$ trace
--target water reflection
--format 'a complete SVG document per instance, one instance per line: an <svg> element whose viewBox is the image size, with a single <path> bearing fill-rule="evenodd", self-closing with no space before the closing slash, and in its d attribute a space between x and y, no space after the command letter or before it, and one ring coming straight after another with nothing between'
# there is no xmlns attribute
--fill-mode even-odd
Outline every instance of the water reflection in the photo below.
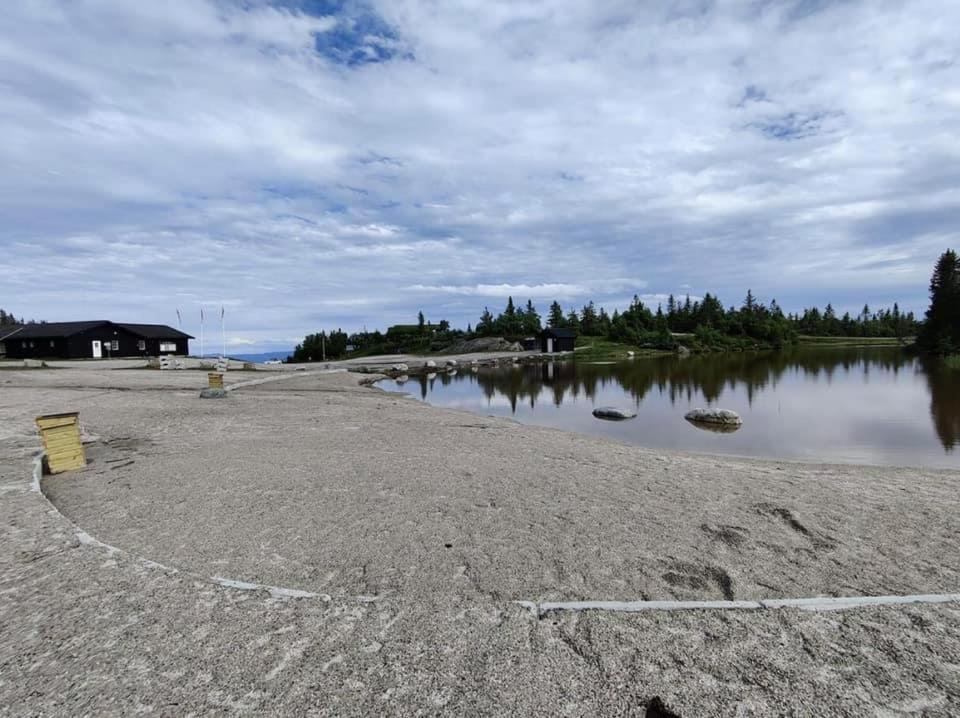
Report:
<svg viewBox="0 0 960 718"><path fill-rule="evenodd" d="M388 382L383 386L411 393L434 404L508 416L519 420L608 436L645 445L717 452L823 460L916 464L959 467L960 461L952 451L960 442L960 373L938 362L918 359L894 348L803 349L774 353L744 353L635 360L608 364L563 362L474 369L412 377L404 385ZM684 408L712 405L733 409L745 417L744 430L733 433L698 431L683 420ZM633 405L640 413L638 419L616 425L594 419L583 405Z"/></svg>
<svg viewBox="0 0 960 718"><path fill-rule="evenodd" d="M958 386L959 370L949 368L941 361L926 358L920 364L927 381L930 393L930 412L936 431L945 450L950 453L960 442L960 386Z"/></svg>
<svg viewBox="0 0 960 718"><path fill-rule="evenodd" d="M912 370L917 361L900 350L854 348L767 353L736 353L717 355L697 355L686 358L668 357L613 363L556 362L522 365L499 369L481 368L470 378L479 385L484 396L491 399L498 394L508 397L515 413L518 401L528 403L532 409L548 387L554 406L560 406L567 397L594 399L600 389L612 384L624 390L638 405L651 390L655 389L666 394L672 403L688 401L697 393L711 405L719 400L725 389L735 390L742 386L751 405L757 393L771 387L775 388L785 371L798 371L808 378L817 379L821 377L829 384L838 371L847 373L858 369L868 378L871 366L895 374L907 367ZM431 374L418 377L421 398L426 399L435 381L447 387L455 378L455 374ZM939 378L945 388L951 381L945 368Z"/></svg>

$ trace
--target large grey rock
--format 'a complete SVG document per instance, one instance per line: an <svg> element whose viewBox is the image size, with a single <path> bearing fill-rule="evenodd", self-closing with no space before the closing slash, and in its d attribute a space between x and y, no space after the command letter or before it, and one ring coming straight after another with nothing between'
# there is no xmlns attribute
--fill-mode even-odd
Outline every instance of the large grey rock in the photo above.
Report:
<svg viewBox="0 0 960 718"><path fill-rule="evenodd" d="M697 408L690 411L685 415L685 419L691 422L729 426L739 426L743 423L741 417L735 412L731 410L719 409L709 409Z"/></svg>
<svg viewBox="0 0 960 718"><path fill-rule="evenodd" d="M226 390L222 388L203 388L200 393L200 398L209 399L220 399L225 398L229 395Z"/></svg>
<svg viewBox="0 0 960 718"><path fill-rule="evenodd" d="M637 413L631 409L616 407L598 407L593 410L593 415L597 418L609 420L624 420L636 417Z"/></svg>
<svg viewBox="0 0 960 718"><path fill-rule="evenodd" d="M391 368L392 371L397 372L406 373L409 369L408 365L404 363L397 363L399 364L394 364Z"/></svg>
<svg viewBox="0 0 960 718"><path fill-rule="evenodd" d="M523 351L522 345L515 342L510 342L500 337L482 337L458 343L444 350L450 354L465 354L483 352L500 352Z"/></svg>
<svg viewBox="0 0 960 718"><path fill-rule="evenodd" d="M428 368L436 368L437 364L434 360L427 360L424 366Z"/></svg>
<svg viewBox="0 0 960 718"><path fill-rule="evenodd" d="M678 345L676 351L677 355L681 357L686 357L690 356L691 352L689 348L683 345Z"/></svg>

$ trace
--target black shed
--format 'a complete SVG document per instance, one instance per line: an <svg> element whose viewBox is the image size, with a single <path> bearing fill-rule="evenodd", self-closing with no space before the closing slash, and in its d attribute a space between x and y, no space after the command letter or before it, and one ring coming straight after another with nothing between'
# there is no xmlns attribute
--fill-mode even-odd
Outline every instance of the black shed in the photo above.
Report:
<svg viewBox="0 0 960 718"><path fill-rule="evenodd" d="M56 358L69 359L161 356L165 354L188 355L190 335L164 325L138 324L124 324L103 320L93 321L40 323L19 325L7 325L0 328L0 358Z"/></svg>
<svg viewBox="0 0 960 718"><path fill-rule="evenodd" d="M541 332L540 339L540 346L541 352L550 353L573 351L575 344L576 334L573 330L565 328L547 328Z"/></svg>

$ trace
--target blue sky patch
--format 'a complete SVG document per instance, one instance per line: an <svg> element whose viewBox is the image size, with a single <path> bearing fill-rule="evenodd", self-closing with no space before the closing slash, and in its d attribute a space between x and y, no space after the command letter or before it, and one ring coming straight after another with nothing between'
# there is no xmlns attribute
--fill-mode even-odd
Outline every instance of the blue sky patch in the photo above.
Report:
<svg viewBox="0 0 960 718"><path fill-rule="evenodd" d="M315 33L315 45L317 52L335 63L351 67L388 61L396 57L408 59L412 56L404 49L396 31L379 16L368 4L355 0L282 0L273 4L296 11L320 17L332 17L336 19L336 26L327 32Z"/></svg>

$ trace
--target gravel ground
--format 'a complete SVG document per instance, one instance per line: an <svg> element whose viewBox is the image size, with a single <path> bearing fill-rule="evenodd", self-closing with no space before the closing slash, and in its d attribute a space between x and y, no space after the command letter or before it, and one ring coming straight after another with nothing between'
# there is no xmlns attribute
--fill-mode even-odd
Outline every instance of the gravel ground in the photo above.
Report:
<svg viewBox="0 0 960 718"><path fill-rule="evenodd" d="M199 372L68 370L0 372L0 507L6 550L0 557L0 713L11 714L210 713L617 715L671 714L683 716L762 715L955 715L960 713L960 604L810 613L793 610L552 614L538 621L514 600L759 598L957 592L960 587L960 500L956 472L764 462L668 453L438 408L357 385L358 376L343 373L292 377L238 389L225 400L198 400ZM87 432L100 438L88 447L88 469L43 479L43 489L60 513L29 490L34 414L79 409ZM317 595L297 599L224 587L209 577L296 589ZM80 542L75 526L120 551Z"/></svg>

